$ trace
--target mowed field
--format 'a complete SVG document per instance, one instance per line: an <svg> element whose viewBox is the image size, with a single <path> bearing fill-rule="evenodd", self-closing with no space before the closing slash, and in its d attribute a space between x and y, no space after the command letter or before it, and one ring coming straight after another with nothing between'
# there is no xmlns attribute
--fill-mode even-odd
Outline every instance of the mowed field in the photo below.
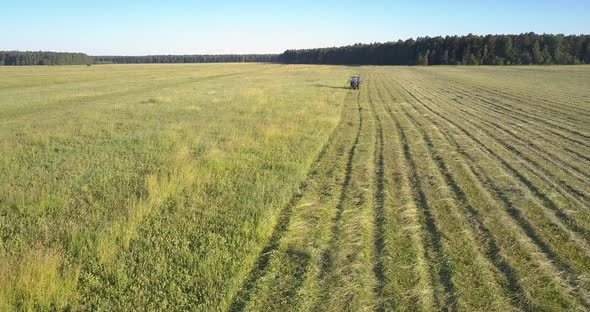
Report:
<svg viewBox="0 0 590 312"><path fill-rule="evenodd" d="M0 67L0 310L64 310L341 311L439 310L498 311L589 310L590 306L590 66L521 67L362 67L250 64L213 64L209 65L120 65L49 67ZM350 74L361 74L365 80L360 92L344 88Z"/></svg>

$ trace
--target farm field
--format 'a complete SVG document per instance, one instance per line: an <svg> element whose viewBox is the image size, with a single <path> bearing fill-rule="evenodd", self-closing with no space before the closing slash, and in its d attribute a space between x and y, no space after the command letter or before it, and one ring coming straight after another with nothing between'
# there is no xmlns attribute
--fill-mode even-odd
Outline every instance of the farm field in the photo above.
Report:
<svg viewBox="0 0 590 312"><path fill-rule="evenodd" d="M209 64L205 65L119 65L47 67L0 67L0 310L95 310L344 311L437 310L495 311L590 310L590 66L458 67L365 67L251 64ZM361 73L365 82L359 91L344 88L348 76Z"/></svg>

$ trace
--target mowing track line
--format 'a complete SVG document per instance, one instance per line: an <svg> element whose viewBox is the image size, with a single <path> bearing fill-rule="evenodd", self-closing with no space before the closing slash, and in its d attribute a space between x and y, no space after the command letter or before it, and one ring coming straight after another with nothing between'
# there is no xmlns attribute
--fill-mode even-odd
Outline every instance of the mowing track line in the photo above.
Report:
<svg viewBox="0 0 590 312"><path fill-rule="evenodd" d="M410 170L410 180L418 206L423 214L426 225L427 232L424 238L427 241L423 244L426 246L432 246L432 252L426 249L429 259L441 259L441 268L435 268L431 266L432 274L436 275L443 285L444 293L435 295L439 308L446 310L455 310L456 294L455 288L452 282L452 277L453 273L443 249L441 235L424 192L417 173L417 166L411 154L409 142L404 129L401 126L400 122L387 105L384 105L389 116L398 131L401 140L404 156ZM437 292L435 287L435 294Z"/></svg>
<svg viewBox="0 0 590 312"><path fill-rule="evenodd" d="M373 117L376 122L376 128L375 153L374 157L375 161L375 179L376 191L374 195L374 220L376 227L374 235L375 261L373 270L377 280L377 286L375 290L375 295L378 301L378 303L376 311L385 311L384 305L383 292L387 280L384 271L385 271L383 262L385 239L385 220L384 212L385 190L384 141L384 135L380 117L377 115L371 94L371 90L369 87L370 79L367 84L368 99Z"/></svg>
<svg viewBox="0 0 590 312"><path fill-rule="evenodd" d="M345 172L345 176L341 190L336 207L336 215L331 232L332 233L330 241L328 244L329 247L325 250L322 257L323 261L320 276L321 279L328 273L332 266L333 260L330 253L336 243L340 229L340 223L344 209L345 199L349 189L352 176L353 164L353 160L359 145L363 124L363 119L361 111L362 109L360 105L360 93L357 94L357 105L359 116L359 120L357 132L354 143L348 153Z"/></svg>
<svg viewBox="0 0 590 312"><path fill-rule="evenodd" d="M401 105L401 108L415 128L419 130L425 141L429 154L430 158L437 166L438 170L445 182L453 192L456 201L464 206L469 215L466 219L475 234L476 240L483 244L483 249L485 249L485 254L488 259L505 278L508 282L508 293L516 297L512 299L512 304L517 306L524 311L534 311L536 307L530 307L524 304L526 297L520 285L514 269L504 260L500 254L498 245L492 235L490 230L483 224L482 218L477 210L469 201L465 193L458 183L450 173L449 168L442 157L437 151L430 137L424 130L424 126L418 124L417 120ZM477 239L478 234L482 239ZM436 127L437 131L442 132Z"/></svg>
<svg viewBox="0 0 590 312"><path fill-rule="evenodd" d="M566 275L566 281L573 289L580 290L580 285L576 277L576 273L569 264L565 263L557 253L551 249L547 243L541 239L530 222L525 218L517 207L515 207L511 200L506 197L500 190L496 188L492 180L488 180L496 198L501 201L513 219L519 226L526 235L555 267ZM431 112L454 126L471 139L481 148L491 154L514 174L526 180L525 185L529 186L531 183L515 169L510 166L506 161L502 159L490 149L466 130L447 118L436 112L417 98L396 81L399 87L407 93L411 95L416 101ZM579 294L582 298L582 302L586 307L590 307L590 305L587 298L583 298L583 295Z"/></svg>
<svg viewBox="0 0 590 312"><path fill-rule="evenodd" d="M308 177L301 182L299 190L291 198L287 205L281 210L280 215L269 241L260 253L255 263L239 291L235 296L230 306L229 311L243 311L252 294L258 280L263 276L269 265L271 256L277 249L282 238L288 227L293 210L307 190ZM329 147L334 143L334 139L337 134L336 131L339 127L346 108L342 106L340 120L339 124L335 126L329 138L322 148L316 159L311 165L307 175L312 177L315 170L319 165L323 159ZM343 105L346 105L346 100Z"/></svg>
<svg viewBox="0 0 590 312"><path fill-rule="evenodd" d="M590 236L587 230L577 225L575 221L558 208L556 204L549 198L536 186L527 178L505 160L466 130L441 114L435 111L430 107L424 103L408 90L396 81L395 82L397 85L414 99L419 104L432 113L438 116L459 129L467 136L475 142L483 149L493 156L510 172L522 183L526 186L533 195L536 196L541 203L547 203L546 207L550 209L556 217L574 232L581 236L586 242L590 242ZM482 130L482 132L517 157L530 163L535 164L540 168L539 164L535 162L528 157L524 155L519 151L515 150L511 146L494 136L488 131ZM568 185L563 185L580 197L585 201L585 196ZM543 170L543 172L553 178L554 176Z"/></svg>

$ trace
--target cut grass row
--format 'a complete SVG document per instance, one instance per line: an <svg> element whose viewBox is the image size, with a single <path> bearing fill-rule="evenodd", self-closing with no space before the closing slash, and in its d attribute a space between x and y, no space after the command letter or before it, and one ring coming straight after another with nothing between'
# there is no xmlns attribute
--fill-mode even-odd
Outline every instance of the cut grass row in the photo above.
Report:
<svg viewBox="0 0 590 312"><path fill-rule="evenodd" d="M395 68L366 71L366 86L358 95L364 106L360 113L359 131L350 149L346 165L340 159L340 194L331 194L333 205L323 207L328 219L310 218L312 209L295 212L307 216L292 226L294 230L285 233L284 242L300 241L296 238L309 230L304 224L326 222L319 236L306 236L306 243L297 246L306 252L313 245L316 260L305 262L305 270L288 261L286 249L277 253L270 268L261 278L255 294L247 305L249 310L306 310L315 308L322 310L524 310L587 309L589 260L587 211L579 203L586 201L581 195L586 189L584 167L577 156L566 163L558 157L558 150L533 143L528 136L512 133L517 123L499 124L497 118L529 120L512 106L505 106L501 112L478 91L477 96L465 86L461 89L449 82L436 84L417 70ZM536 123L534 130L551 144L558 138ZM563 143L567 147L584 153L584 147ZM452 94L463 94L463 100L455 101ZM358 200L350 204L345 204L350 197ZM355 182L360 177L366 180L364 184ZM317 193L306 196L320 198ZM301 282L291 283L294 277Z"/></svg>
<svg viewBox="0 0 590 312"><path fill-rule="evenodd" d="M466 76L450 71L439 71L426 69L422 72L428 72L428 76L435 75L437 81L452 81L457 86L464 86L475 91L493 95L491 98L506 100L514 100L521 105L529 103L528 108L537 111L539 107L551 114L543 117L553 118L554 113L558 112L568 120L577 120L583 122L582 117L590 117L586 107L590 102L580 93L579 86L588 78L583 75L573 79L572 71L562 71L555 75L542 75L543 71L539 70L530 72L516 71L511 76L494 70L487 73L483 70L470 70L470 75ZM495 79L499 76L503 76L501 80Z"/></svg>
<svg viewBox="0 0 590 312"><path fill-rule="evenodd" d="M509 302L501 295L500 287L493 277L489 264L478 251L475 239L467 229L467 224L463 218L464 214L457 210L456 199L450 192L450 187L446 184L442 175L437 169L428 141L423 132L400 112L398 105L390 105L388 111L390 116L397 125L403 139L402 143L406 150L406 157L410 165L410 171L414 178L414 189L421 207L424 212L424 222L432 241L432 247L436 252L429 262L431 266L438 269L438 274L445 291L445 295L440 295L438 302L441 308L453 310L462 309L506 310L509 306ZM478 300L484 294L488 294L488 300L484 301Z"/></svg>
<svg viewBox="0 0 590 312"><path fill-rule="evenodd" d="M574 196L570 196L573 201L579 202L581 198L584 201L584 197L580 198L574 195L582 193L578 191L567 186L563 187L555 184L559 181L552 172L537 162L533 162L529 156L517 150L510 144L505 143L505 138L499 137L494 133L494 129L490 129L489 131L485 131L486 134L494 139L500 138L498 141L503 144L504 147L515 154L515 156L526 161L523 163L528 167L532 161L535 166L530 168L536 172L541 171L543 172L543 176L548 176L547 183L551 183L553 187L561 188L565 188L565 193L573 193ZM453 102L447 98L440 94L438 98L445 106L445 110L448 106L449 109L454 108ZM470 120L477 121L473 115L469 116ZM546 192L549 190L542 190ZM458 113L460 116L461 112ZM583 184L581 187L583 188Z"/></svg>
<svg viewBox="0 0 590 312"><path fill-rule="evenodd" d="M518 138L519 134L515 131L507 131L502 129L502 126L496 123L491 126L485 118L485 111L480 111L478 106L476 106L478 109L465 107L468 105L474 106L478 101L471 100L466 105L453 99L453 101L461 105L448 105L459 110L458 114L464 115L470 119L481 120L484 125L497 137L501 135L503 138L502 142L506 142L507 147L514 149L515 153L520 153L520 157L527 157L527 161L543 170L549 171L550 167L546 165L547 161L543 156L537 156L538 153L546 154L545 150L553 150L552 144L543 145L543 151L539 152L539 148L533 153L526 151L523 154L522 149L531 149L531 142L529 141L525 144L522 143L522 139ZM578 194L582 192L585 178L576 177L577 173L574 172L574 176L568 171L563 169L563 165L557 164L555 169L556 173L551 174L560 174L554 178L559 179L570 189ZM505 116L492 116L493 120L506 120ZM495 133L499 126L503 133ZM572 183L577 184L577 188L571 186ZM529 140L531 136L525 137L526 140ZM559 149L554 152L559 154ZM520 142L513 142L520 139ZM562 160L557 161L563 164ZM566 181L572 179L574 181Z"/></svg>
<svg viewBox="0 0 590 312"><path fill-rule="evenodd" d="M438 123L441 125L445 125L445 130L441 130L445 132L449 130L446 125L454 125L459 127L459 118L454 121L448 117L443 117L441 112L452 113L448 110L448 106L445 106L445 110L440 110L435 100L428 100L428 104L417 99L418 98L413 98L412 105L420 104L422 107L427 109L421 112L421 116L426 116L433 115L443 119L442 123ZM570 248L578 248L578 252L580 247L581 248L586 251L581 251L579 255L575 252L569 253L565 258L570 258L579 265L582 265L579 268L578 274L583 277L584 273L587 272L587 268L584 267L584 263L587 262L584 256L581 259L579 258L580 254L582 255L587 255L587 251L586 247L584 243L578 240L576 243L570 244ZM560 256L563 251L567 251L567 239L569 238L566 234L566 238L562 240L559 244L554 245L555 249L556 247ZM462 128L460 128L462 131L461 136L466 136L470 137L477 133L476 131L468 131ZM519 212L515 216L519 222L526 224L528 219L523 218L519 216ZM492 178L485 182L491 182L502 181L501 177L495 176ZM486 150L486 145L479 144L481 149L485 152L492 151L488 148ZM498 193L501 196L506 196L506 190L500 189ZM530 231L534 228L529 225L523 228ZM515 209L513 204L506 202L506 203L511 209ZM481 161L477 162L473 160L465 162L467 163L482 163ZM515 205L519 206L522 204L526 206L526 204L521 201ZM429 129L428 123L422 126L425 129ZM531 213L528 217L535 219L535 215ZM543 245L545 244L537 238L537 243ZM550 234L544 237L552 240L552 238ZM493 163L489 164L497 171ZM449 172L453 173L457 171L451 169ZM546 226L542 232L549 230ZM498 190L498 188L492 186L492 189ZM554 256L558 253L552 252L553 256ZM453 114L451 118L457 118ZM561 243L565 243L566 246L562 246ZM442 155L447 155L447 153L442 153ZM482 162L485 164L490 163L489 162ZM491 231L492 233L496 233L496 231ZM470 123L475 120L471 119ZM539 220L538 216L535 220ZM531 233L527 233L527 235L531 235ZM552 263L552 261L548 261L548 263ZM472 139L476 142L477 139ZM492 145L487 144L487 147ZM480 170L475 172L482 172ZM575 260L576 258L580 259L580 260ZM467 191L466 194L470 194ZM554 260L553 258L548 260ZM470 185L466 183L465 185ZM559 270L556 272L559 273ZM405 82L406 84L409 82ZM439 111L437 112L437 108Z"/></svg>
<svg viewBox="0 0 590 312"><path fill-rule="evenodd" d="M486 114L511 126L517 126L524 125L518 130L512 132L517 135L521 130L523 135L530 135L534 133L536 137L543 138L548 135L552 136L551 144L546 145L545 148L551 148L560 146L574 152L579 157L583 154L583 150L589 147L587 141L583 138L576 138L576 135L566 132L561 129L548 126L547 121L554 119L553 115L546 112L545 117L533 119L529 117L531 108L536 108L539 98L531 95L531 98L521 99L517 99L515 104L506 105L502 99L511 95L507 92L499 94L495 94L484 88L477 90L478 96L473 96L474 92L471 87L456 83L445 85L440 82L437 76L427 78L423 83L427 84L431 88L436 88L439 92L436 93L442 95L447 95L460 104L470 106L474 104L483 103L488 111L482 110L481 112ZM581 123L572 126L576 129L583 129L584 123L583 118ZM575 114L570 110L570 116L577 116L580 114ZM456 93L465 94L466 101L463 95L456 95ZM557 124L561 125L563 121L558 121ZM518 110L514 109L515 105L519 107ZM554 106L560 105L553 102ZM477 105L479 108L483 105ZM567 156L567 153L561 156Z"/></svg>
<svg viewBox="0 0 590 312"><path fill-rule="evenodd" d="M453 101L457 102L467 115L469 110L477 107L477 118L486 118L485 120L495 128L503 130L506 136L511 136L519 140L527 140L527 144L539 154L550 156L551 161L558 161L560 166L569 166L573 169L570 173L583 176L583 179L588 179L588 174L587 168L574 166L578 162L568 163L568 153L563 153L563 149L555 148L561 145L562 138L549 140L545 138L548 127L546 123L532 123L528 120L524 119L526 115L517 116L513 107L504 107L497 101L493 102L489 100L488 93L480 92L475 96L461 89L457 89L450 85L443 88L437 86L431 82L427 82L433 89L437 89L441 91L446 90L446 93L454 94ZM547 140L547 144L543 144L541 149L535 142L529 142L532 133L539 139ZM515 131L514 127L518 127L520 131ZM544 120L551 120L550 115ZM473 104L480 104L472 108ZM519 126L526 123L526 127ZM457 96L457 94L465 94L462 96ZM500 119L502 124L498 123ZM581 155L577 153L578 158Z"/></svg>
<svg viewBox="0 0 590 312"><path fill-rule="evenodd" d="M588 224L584 222L587 213L579 208L572 208L580 210L575 217L567 215L564 211L557 207L557 205L546 196L537 188L533 185L529 185L529 187L534 194L539 198L540 204L546 205L548 209L552 210L555 214L557 218L562 219L565 223L570 225L574 231L582 236L582 238L587 240L587 236L586 229L588 228ZM517 175L521 177L520 179L525 181L526 184L527 180L521 176L516 172ZM478 129L482 129L482 127L478 127ZM472 117L471 120L475 120Z"/></svg>

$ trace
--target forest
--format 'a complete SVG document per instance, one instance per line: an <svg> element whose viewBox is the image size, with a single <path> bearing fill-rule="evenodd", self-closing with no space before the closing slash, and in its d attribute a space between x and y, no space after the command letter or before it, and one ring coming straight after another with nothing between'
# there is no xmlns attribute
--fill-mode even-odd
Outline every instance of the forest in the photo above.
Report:
<svg viewBox="0 0 590 312"><path fill-rule="evenodd" d="M288 50L279 56L280 62L295 64L356 64L379 65L506 65L551 64L590 64L590 35L559 35L527 33L518 35L489 35L485 36L469 35L465 36L425 37L394 42L365 44L356 44L351 46L300 50Z"/></svg>
<svg viewBox="0 0 590 312"><path fill-rule="evenodd" d="M242 62L278 62L278 55L274 54L265 54L255 55L251 54L243 55L158 55L138 56L91 56L81 53L38 52L0 51L0 65L72 65L95 64L127 64L150 63L219 63Z"/></svg>
<svg viewBox="0 0 590 312"><path fill-rule="evenodd" d="M137 56L98 56L94 57L95 63L102 64L106 63L123 64L152 63L224 63L247 62L278 62L278 55L274 54L246 54L242 55L238 54L227 54L225 55L159 55Z"/></svg>
<svg viewBox="0 0 590 312"><path fill-rule="evenodd" d="M0 65L76 65L89 64L94 62L94 58L82 53L72 53L50 52L41 52L43 51L36 52L4 51L0 51Z"/></svg>
<svg viewBox="0 0 590 312"><path fill-rule="evenodd" d="M394 42L363 44L355 44L351 46L310 49L288 50L281 54L183 55L114 56L91 56L81 53L30 52L0 52L0 65L49 65L90 64L183 63L259 62L293 64L351 64L374 65L521 65L538 64L542 65L559 64L590 64L590 35L575 35L526 33L518 35L492 35L480 36L476 35L436 37L420 37L416 39L399 40Z"/></svg>

